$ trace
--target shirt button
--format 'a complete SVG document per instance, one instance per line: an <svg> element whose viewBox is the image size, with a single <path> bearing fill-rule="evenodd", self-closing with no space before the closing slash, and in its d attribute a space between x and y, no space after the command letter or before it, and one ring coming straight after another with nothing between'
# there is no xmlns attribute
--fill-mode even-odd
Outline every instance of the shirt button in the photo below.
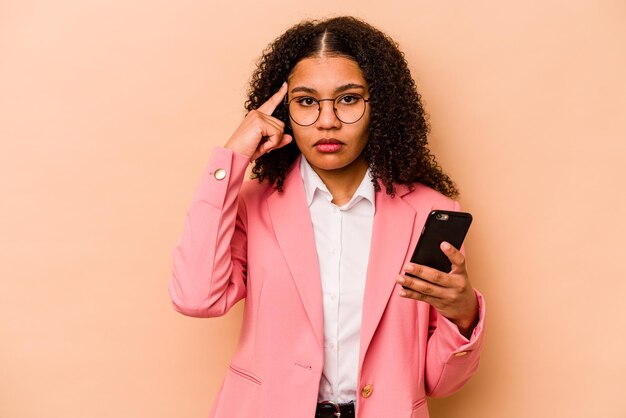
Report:
<svg viewBox="0 0 626 418"><path fill-rule="evenodd" d="M213 172L214 176L217 180L221 180L225 178L226 176L226 172L224 169L220 168L216 170Z"/></svg>
<svg viewBox="0 0 626 418"><path fill-rule="evenodd" d="M362 392L361 393L362 397L367 398L372 395L373 388L371 384L368 384L362 388Z"/></svg>

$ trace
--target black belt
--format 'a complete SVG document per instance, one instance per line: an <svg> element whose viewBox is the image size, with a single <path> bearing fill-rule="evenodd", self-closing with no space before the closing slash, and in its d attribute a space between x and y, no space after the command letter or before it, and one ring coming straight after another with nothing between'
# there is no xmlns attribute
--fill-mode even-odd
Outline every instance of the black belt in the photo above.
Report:
<svg viewBox="0 0 626 418"><path fill-rule="evenodd" d="M337 404L330 401L324 401L317 404L316 414L315 417L318 418L355 418L355 405L354 401L347 403L341 403Z"/></svg>

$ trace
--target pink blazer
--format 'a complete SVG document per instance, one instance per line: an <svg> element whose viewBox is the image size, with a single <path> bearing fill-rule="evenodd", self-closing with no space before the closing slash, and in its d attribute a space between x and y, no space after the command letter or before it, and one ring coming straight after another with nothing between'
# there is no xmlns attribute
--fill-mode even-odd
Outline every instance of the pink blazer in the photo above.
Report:
<svg viewBox="0 0 626 418"><path fill-rule="evenodd" d="M227 374L209 414L211 418L273 418L279 416L306 418L314 417L324 359L322 290L313 230L297 160L285 179L284 192L278 192L264 182L244 180L248 158L216 146L191 204L181 237L173 250L173 273L168 289L175 309L185 315L199 317L215 317L223 315L242 298L246 299L240 339ZM414 191L398 185L396 197L392 198L382 191L376 193L376 205L363 305L359 360L357 418L428 418L426 396L439 397L451 394L463 386L478 367L483 336L484 304L479 292L480 321L469 341L461 335L456 326L425 303L399 297L395 279L411 255L428 213L434 208L458 210L456 202L425 186L417 185Z"/></svg>

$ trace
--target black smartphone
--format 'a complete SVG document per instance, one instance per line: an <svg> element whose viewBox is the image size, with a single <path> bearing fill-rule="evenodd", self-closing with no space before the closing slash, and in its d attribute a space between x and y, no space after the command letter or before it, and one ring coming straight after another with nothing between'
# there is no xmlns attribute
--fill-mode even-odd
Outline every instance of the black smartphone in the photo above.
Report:
<svg viewBox="0 0 626 418"><path fill-rule="evenodd" d="M456 248L460 249L469 229L472 219L472 215L468 213L464 212L437 210L432 210L428 216L415 249L411 258L411 262L431 267L446 273L451 271L451 263L447 257L440 249L440 245L444 240Z"/></svg>

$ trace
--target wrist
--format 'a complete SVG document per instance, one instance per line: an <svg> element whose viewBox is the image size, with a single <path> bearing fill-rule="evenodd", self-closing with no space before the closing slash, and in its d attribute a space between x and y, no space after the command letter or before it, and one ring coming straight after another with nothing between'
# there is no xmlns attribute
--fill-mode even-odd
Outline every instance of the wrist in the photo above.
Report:
<svg viewBox="0 0 626 418"><path fill-rule="evenodd" d="M453 321L459 330L462 335L468 339L470 339L474 329L477 325L479 321L478 312L471 321Z"/></svg>
<svg viewBox="0 0 626 418"><path fill-rule="evenodd" d="M471 336L475 327L476 327L479 321L479 307L477 301L474 306L471 314L466 317L458 319L452 321L457 327L462 335L469 339Z"/></svg>

